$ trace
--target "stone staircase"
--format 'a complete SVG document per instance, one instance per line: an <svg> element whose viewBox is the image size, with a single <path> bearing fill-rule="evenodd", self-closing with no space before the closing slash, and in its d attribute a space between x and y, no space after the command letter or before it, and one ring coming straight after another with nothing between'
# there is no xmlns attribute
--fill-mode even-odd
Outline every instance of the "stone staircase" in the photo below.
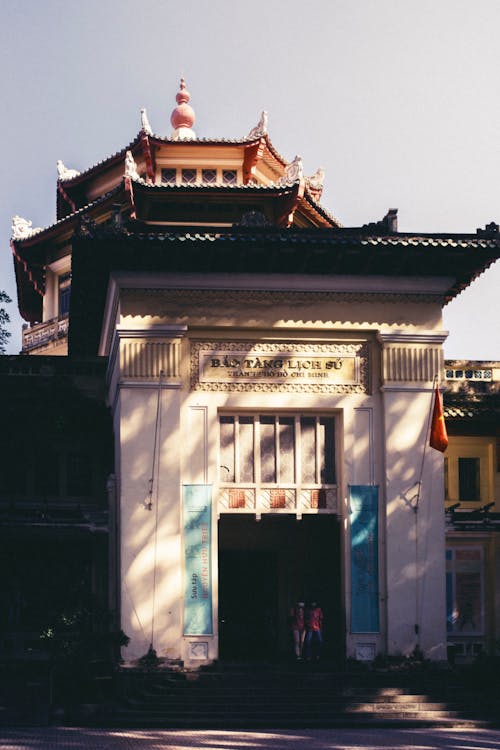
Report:
<svg viewBox="0 0 500 750"><path fill-rule="evenodd" d="M303 664L271 669L267 666L251 665L211 668L205 671L187 672L122 670L115 687L115 700L75 717L69 717L69 722L98 726L149 728L288 728L386 726L454 727L489 726L500 722L499 700L469 691L445 674L417 674L395 675L371 672L361 673L345 673Z"/></svg>

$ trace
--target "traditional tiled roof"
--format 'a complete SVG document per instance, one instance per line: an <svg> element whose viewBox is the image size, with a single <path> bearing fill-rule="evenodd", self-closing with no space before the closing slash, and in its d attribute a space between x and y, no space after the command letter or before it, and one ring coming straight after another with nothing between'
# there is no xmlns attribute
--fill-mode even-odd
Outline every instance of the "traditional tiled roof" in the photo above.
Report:
<svg viewBox="0 0 500 750"><path fill-rule="evenodd" d="M131 227L130 236L175 242L184 240L209 241L234 241L251 242L260 241L314 244L354 245L388 247L426 248L430 247L454 249L498 249L500 258L500 239L481 239L475 234L463 235L435 235L404 233L397 232L389 236L368 234L363 227L287 229L271 228L259 232L258 237L248 233L242 233L236 228L226 230L209 232L183 231L152 231L145 233L137 232ZM258 186L256 190L269 189L269 186ZM438 238L438 242L431 242L432 238ZM243 186L244 191L249 188Z"/></svg>
<svg viewBox="0 0 500 750"><path fill-rule="evenodd" d="M466 389L460 392L451 392L445 388L443 395L443 406L445 419L449 421L457 421L499 423L500 415L500 394L493 386L490 390L486 389L483 393Z"/></svg>
<svg viewBox="0 0 500 750"><path fill-rule="evenodd" d="M265 185L258 183L237 184L201 183L164 184L160 185L149 183L142 179L135 179L131 182L139 189L149 192L168 193L200 192L207 193L253 193L283 194L299 187L299 181L278 183L272 183ZM28 246L45 240L53 231L72 223L93 210L101 206L124 190L123 180L108 192L91 202L79 208L44 228L38 229L22 239L14 240L14 244L19 247ZM311 207L321 215L328 219L329 223L340 226L339 221L311 197L307 194L307 200Z"/></svg>
<svg viewBox="0 0 500 750"><path fill-rule="evenodd" d="M286 159L275 148L267 135L255 138L198 138L190 140L177 140L173 138L154 134L147 135L151 144L167 144L176 147L197 146L201 145L218 146L238 145L249 146L258 143L263 137L270 152L279 163L284 166L288 163ZM83 170L77 175L70 179L62 181L65 187L71 187L85 181L92 173L100 170L105 167L109 167L113 163L125 159L125 155L128 150L133 151L137 149L140 145L144 131L140 131L128 145Z"/></svg>
<svg viewBox="0 0 500 750"><path fill-rule="evenodd" d="M95 163L91 166L79 172L79 174L70 179L63 181L64 187L70 187L85 181L92 173L110 165L110 163L124 161L127 150L134 151L135 148L140 145L141 139L141 131L128 145L109 156Z"/></svg>
<svg viewBox="0 0 500 750"><path fill-rule="evenodd" d="M444 413L445 419L484 419L485 417L489 418L493 416L491 405L480 404L464 401L463 405L453 404L448 404L444 403ZM500 404L495 413L497 413L497 419L500 414Z"/></svg>
<svg viewBox="0 0 500 750"><path fill-rule="evenodd" d="M42 242L49 238L53 231L76 222L92 210L101 206L111 199L119 194L123 189L123 184L121 183L93 201L58 220L44 228L38 230L21 239L13 239L13 244L18 247L27 247L36 243Z"/></svg>
<svg viewBox="0 0 500 750"><path fill-rule="evenodd" d="M83 328L90 331L88 290L90 284L96 293L96 309L102 309L109 273L114 269L125 271L155 273L176 272L251 274L255 273L315 275L327 276L440 277L447 280L446 286L426 293L423 286L415 298L442 304L470 283L470 279L500 256L500 242L471 236L471 243L463 242L461 236L441 237L437 246L429 248L429 237L402 234L389 237L365 235L366 229L281 229L273 227L237 227L216 231L155 231L139 222L124 223L119 233L104 225L97 227L86 237L78 237L73 246L73 268L74 278L70 332L74 345L95 353L95 341L85 347ZM409 300L408 292L400 296Z"/></svg>

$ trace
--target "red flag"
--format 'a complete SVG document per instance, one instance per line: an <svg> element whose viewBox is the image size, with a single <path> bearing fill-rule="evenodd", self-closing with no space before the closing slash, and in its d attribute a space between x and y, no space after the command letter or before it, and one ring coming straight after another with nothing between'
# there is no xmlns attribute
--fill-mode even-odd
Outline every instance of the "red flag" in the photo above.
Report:
<svg viewBox="0 0 500 750"><path fill-rule="evenodd" d="M445 451L448 445L448 437L444 417L442 400L438 385L436 385L430 435L430 446L435 449L441 452Z"/></svg>

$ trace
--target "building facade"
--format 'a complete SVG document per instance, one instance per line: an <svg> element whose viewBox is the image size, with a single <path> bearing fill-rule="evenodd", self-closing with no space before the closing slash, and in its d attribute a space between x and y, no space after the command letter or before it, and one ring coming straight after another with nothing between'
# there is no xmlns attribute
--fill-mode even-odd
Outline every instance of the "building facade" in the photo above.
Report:
<svg viewBox="0 0 500 750"><path fill-rule="evenodd" d="M473 362L447 361L445 369L445 414L449 437L449 445L445 455L447 628L451 656L456 659L472 659L483 653L494 654L498 648L499 621L500 519L498 500L500 489L499 435L500 371L499 362Z"/></svg>
<svg viewBox="0 0 500 750"><path fill-rule="evenodd" d="M153 649L160 658L196 666L220 658L276 658L289 650L288 611L295 600L320 601L325 617L325 648L332 658L374 659L377 654L410 654L417 650L433 661L446 659L449 565L445 553L445 464L441 453L428 447L429 418L436 384L444 379L442 307L499 257L500 238L496 224L470 235L419 235L397 232L397 212L391 209L380 222L347 229L320 204L324 172L305 177L300 159L284 160L269 139L266 113L245 138L233 141L196 138L188 93L182 81L169 137L155 136L143 110L140 132L128 147L80 174L59 165L57 222L43 230L16 216L12 238L21 311L30 325L24 332L24 353L52 353L75 358L99 355L107 361L107 399L112 415L115 450L111 535L110 588L122 628L131 639L123 658L132 663Z"/></svg>

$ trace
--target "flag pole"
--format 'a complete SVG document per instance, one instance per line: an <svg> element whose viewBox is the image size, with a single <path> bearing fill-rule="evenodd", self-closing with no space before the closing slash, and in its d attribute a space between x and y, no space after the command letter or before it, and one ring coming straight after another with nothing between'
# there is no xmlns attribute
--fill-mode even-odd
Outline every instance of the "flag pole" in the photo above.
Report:
<svg viewBox="0 0 500 750"><path fill-rule="evenodd" d="M420 502L422 482L424 469L427 446L429 439L434 408L434 396L439 374L435 374L432 383L432 394L430 407L427 422L419 476L417 483L417 494L415 502L413 506L415 530L414 528L415 544L415 620L414 629L416 641L415 648L415 652L420 651L420 627L419 623L420 603L419 576L420 572L419 557L418 532L418 511Z"/></svg>
<svg viewBox="0 0 500 750"><path fill-rule="evenodd" d="M434 407L434 394L438 379L438 374L435 373L432 384L432 397L428 417L424 442L419 478L417 482L417 496L414 508L416 513L420 499L422 480L424 468L427 445L429 438L432 418Z"/></svg>

